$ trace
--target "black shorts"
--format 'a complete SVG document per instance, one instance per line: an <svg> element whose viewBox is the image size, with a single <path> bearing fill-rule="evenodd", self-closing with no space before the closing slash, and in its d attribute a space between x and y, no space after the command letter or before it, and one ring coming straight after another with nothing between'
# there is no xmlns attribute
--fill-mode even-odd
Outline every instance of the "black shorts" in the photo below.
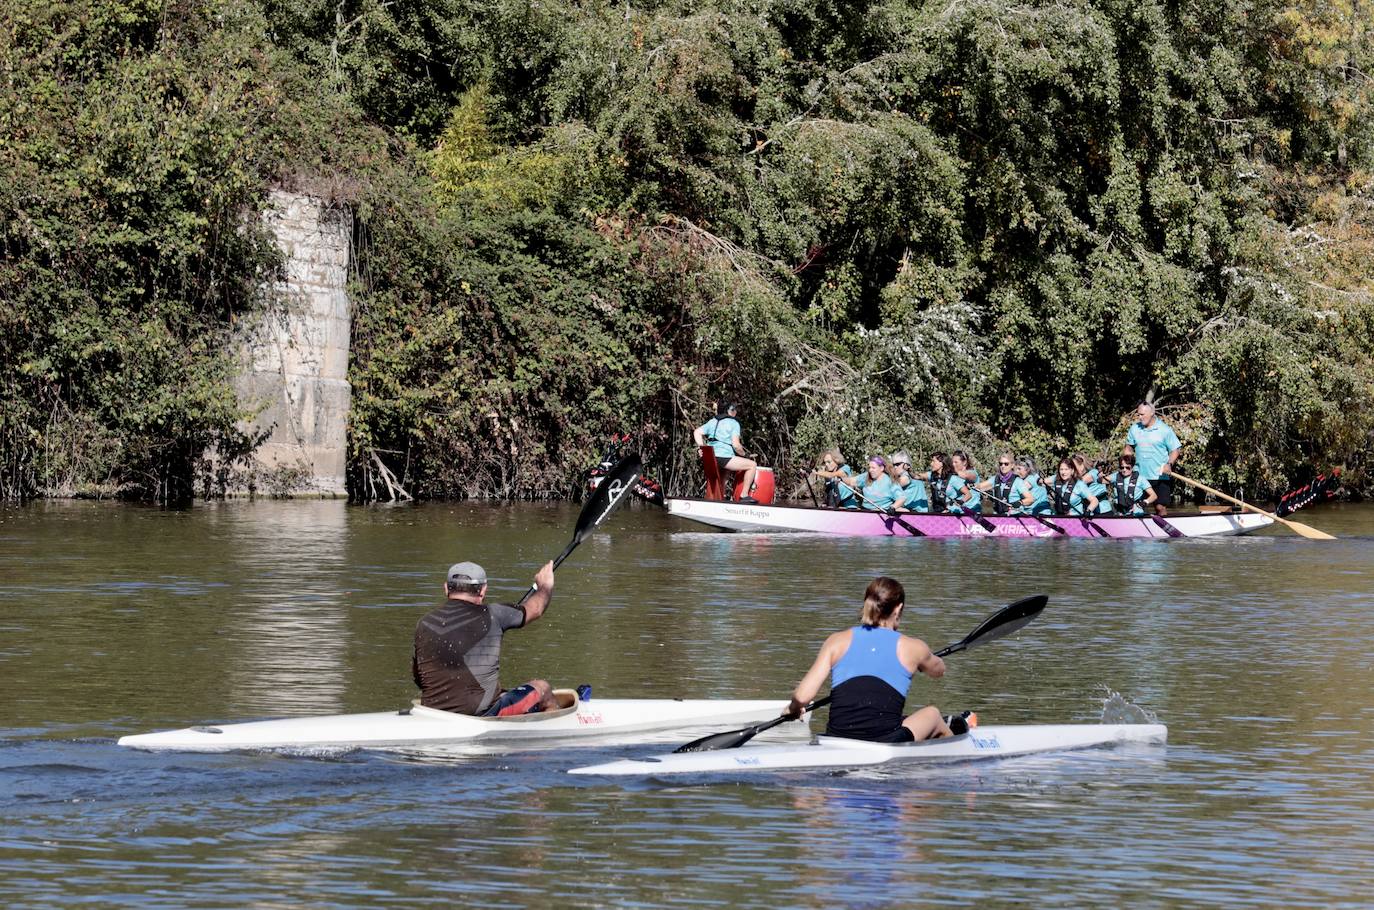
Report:
<svg viewBox="0 0 1374 910"><path fill-rule="evenodd" d="M1172 497L1174 482L1173 477L1161 476L1160 478L1150 481L1151 486L1155 491L1157 498L1157 504L1167 507L1172 504Z"/></svg>
<svg viewBox="0 0 1374 910"><path fill-rule="evenodd" d="M723 473L729 470L727 466L732 459L733 456L729 457L722 457L717 455L715 456L719 472Z"/></svg>
<svg viewBox="0 0 1374 910"><path fill-rule="evenodd" d="M892 744L914 742L914 736L910 729L902 724L894 729L879 735L852 735L846 736L844 732L837 732L827 729L825 735L838 736L877 743Z"/></svg>

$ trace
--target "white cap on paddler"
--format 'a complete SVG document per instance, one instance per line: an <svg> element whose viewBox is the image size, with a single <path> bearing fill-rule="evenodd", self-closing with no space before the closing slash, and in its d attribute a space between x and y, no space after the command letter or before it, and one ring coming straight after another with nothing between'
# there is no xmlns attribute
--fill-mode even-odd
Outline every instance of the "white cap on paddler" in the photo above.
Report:
<svg viewBox="0 0 1374 910"><path fill-rule="evenodd" d="M487 584L487 576L484 569L476 563L464 561L453 565L448 569L447 580L450 585L475 585L479 586Z"/></svg>

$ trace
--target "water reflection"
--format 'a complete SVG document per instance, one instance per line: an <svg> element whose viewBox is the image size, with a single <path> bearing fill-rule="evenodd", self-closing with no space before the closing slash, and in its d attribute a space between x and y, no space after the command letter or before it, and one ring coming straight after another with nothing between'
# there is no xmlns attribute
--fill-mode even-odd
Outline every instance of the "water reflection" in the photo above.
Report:
<svg viewBox="0 0 1374 910"><path fill-rule="evenodd" d="M346 658L351 639L345 596L339 581L349 575L346 557L347 515L343 502L327 501L307 504L277 503L267 520L244 522L234 515L218 515L230 523L224 536L226 562L241 581L237 594L239 608L226 614L224 634L239 655L226 672L225 681L228 696L250 714L325 714L342 712L348 672Z"/></svg>
<svg viewBox="0 0 1374 910"><path fill-rule="evenodd" d="M811 893L810 906L832 906L836 894L850 895L844 905L857 908L888 907L910 900L920 900L922 890L930 886L917 871L927 862L920 845L935 794L917 790L826 788L799 788L792 793L792 804L798 815L810 819L816 835L803 862L808 869L804 891ZM837 867L843 871L836 881L831 870Z"/></svg>

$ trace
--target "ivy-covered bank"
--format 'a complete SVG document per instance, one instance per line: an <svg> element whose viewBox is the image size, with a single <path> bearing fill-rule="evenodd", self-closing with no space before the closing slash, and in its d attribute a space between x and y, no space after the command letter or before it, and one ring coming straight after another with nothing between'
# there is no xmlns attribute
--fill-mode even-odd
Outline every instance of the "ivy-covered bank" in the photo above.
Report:
<svg viewBox="0 0 1374 910"><path fill-rule="evenodd" d="M1014 448L1038 456L1118 447L1124 414L1149 393L1184 438L1190 475L1255 491L1280 489L1312 467L1346 466L1348 484L1367 487L1374 430L1374 177L1374 6L1351 2L815 2L628 3L513 0L72 0L9 0L0 38L0 491L5 497L92 492L174 500L215 489L213 475L252 448L232 388L232 333L281 266L258 218L270 187L287 186L351 205L356 215L350 483L356 494L375 490L379 463L414 495L571 495L609 432L632 431L670 489L691 486L690 432L717 395L742 401L746 438L788 477L833 443L855 458L880 449Z"/></svg>

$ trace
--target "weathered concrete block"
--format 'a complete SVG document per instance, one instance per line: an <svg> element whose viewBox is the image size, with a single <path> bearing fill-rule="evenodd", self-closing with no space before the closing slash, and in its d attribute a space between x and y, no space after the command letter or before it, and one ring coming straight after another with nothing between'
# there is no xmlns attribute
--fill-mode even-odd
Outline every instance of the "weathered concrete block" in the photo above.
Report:
<svg viewBox="0 0 1374 910"><path fill-rule="evenodd" d="M299 474L294 483L299 492L333 496L345 496L346 432L352 392L347 379L351 316L346 284L352 234L352 213L302 194L273 191L266 219L287 259L286 280L270 288L271 301L259 319L241 330L242 369L237 383L241 401L260 410L247 429L271 432L254 456L258 472Z"/></svg>

